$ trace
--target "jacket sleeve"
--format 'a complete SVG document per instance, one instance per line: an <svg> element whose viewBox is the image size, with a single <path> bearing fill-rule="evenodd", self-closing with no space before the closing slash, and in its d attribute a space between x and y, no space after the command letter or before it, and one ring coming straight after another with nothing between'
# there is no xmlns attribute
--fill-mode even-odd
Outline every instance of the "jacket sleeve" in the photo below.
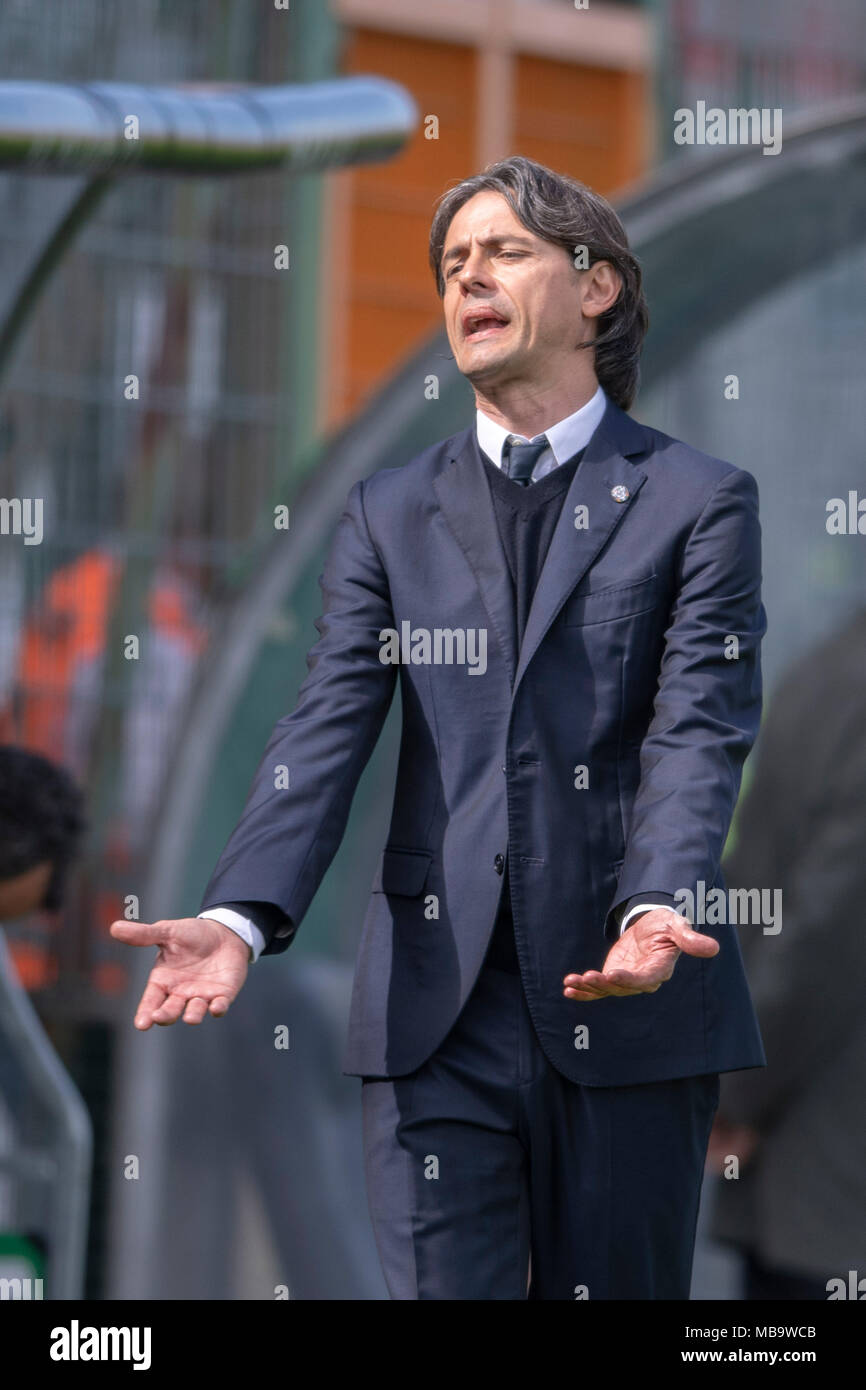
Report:
<svg viewBox="0 0 866 1390"><path fill-rule="evenodd" d="M365 513L363 481L352 486L319 582L323 597L322 613L315 624L320 636L307 655L308 674L301 686L294 710L275 725L241 816L204 891L200 913L210 906L232 902L268 905L256 918L265 924L268 943L262 954L274 954L287 949L342 839L356 785L379 737L394 691L396 666L380 662L380 630L393 625L389 588L382 560L370 536ZM278 937L273 924L288 919L289 932Z"/></svg>
<svg viewBox="0 0 866 1390"><path fill-rule="evenodd" d="M262 903L230 903L210 906L205 913L198 913L199 917L218 921L240 936L248 944L250 961L255 962L263 952L272 937L293 936L295 929L290 920L276 909Z"/></svg>
<svg viewBox="0 0 866 1390"><path fill-rule="evenodd" d="M620 936L626 926L626 919L631 912L636 914L631 920L637 920L638 910L649 910L663 906L675 911L676 907L675 901L672 895L660 893L648 893L642 896L638 895L617 906L614 910L616 915L617 929Z"/></svg>
<svg viewBox="0 0 866 1390"><path fill-rule="evenodd" d="M706 502L682 548L679 582L666 634L651 722L640 750L641 775L627 832L625 857L604 929L611 940L617 939L616 907L646 894L675 894L685 889L695 892L699 880L711 886L716 878L739 788L743 764L756 736L761 714L760 643L767 626L761 595L761 554L757 483L750 473L734 468L721 479Z"/></svg>

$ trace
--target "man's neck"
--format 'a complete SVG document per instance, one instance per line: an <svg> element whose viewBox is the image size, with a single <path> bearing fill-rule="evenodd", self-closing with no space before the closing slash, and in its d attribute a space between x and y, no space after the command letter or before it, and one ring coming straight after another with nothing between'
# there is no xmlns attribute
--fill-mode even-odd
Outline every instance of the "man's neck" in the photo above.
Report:
<svg viewBox="0 0 866 1390"><path fill-rule="evenodd" d="M565 390L532 392L523 387L509 387L498 393L495 389L485 392L475 389L476 408L510 432L531 439L583 408L592 398L598 389L598 381L593 377L591 382L571 383Z"/></svg>

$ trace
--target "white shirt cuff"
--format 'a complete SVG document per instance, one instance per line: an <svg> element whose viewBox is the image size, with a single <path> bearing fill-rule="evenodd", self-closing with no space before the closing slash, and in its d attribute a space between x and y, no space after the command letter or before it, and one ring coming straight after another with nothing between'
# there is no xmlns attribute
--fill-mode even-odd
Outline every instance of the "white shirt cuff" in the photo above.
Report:
<svg viewBox="0 0 866 1390"><path fill-rule="evenodd" d="M620 923L620 928L619 932L620 936L624 933L632 919L644 912L655 910L664 905L659 903L646 903L644 904L636 904L625 914Z"/></svg>
<svg viewBox="0 0 866 1390"><path fill-rule="evenodd" d="M266 942L263 934L251 919L230 908L222 907L215 907L196 915L200 918L210 919L221 923L237 934L246 942L250 949L250 961L255 962L265 947Z"/></svg>

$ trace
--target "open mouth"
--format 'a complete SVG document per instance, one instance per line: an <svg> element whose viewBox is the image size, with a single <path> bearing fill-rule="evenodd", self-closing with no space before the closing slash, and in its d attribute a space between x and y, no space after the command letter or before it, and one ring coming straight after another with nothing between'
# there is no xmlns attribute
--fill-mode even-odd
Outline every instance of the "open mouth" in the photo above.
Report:
<svg viewBox="0 0 866 1390"><path fill-rule="evenodd" d="M504 330L508 325L507 320L490 310L480 310L476 313L468 314L463 322L464 336L467 342L474 342L486 337L494 335Z"/></svg>

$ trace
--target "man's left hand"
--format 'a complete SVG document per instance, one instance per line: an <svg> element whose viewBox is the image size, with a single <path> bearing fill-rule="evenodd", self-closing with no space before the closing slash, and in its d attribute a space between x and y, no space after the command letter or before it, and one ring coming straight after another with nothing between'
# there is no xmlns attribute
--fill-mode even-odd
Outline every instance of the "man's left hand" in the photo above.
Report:
<svg viewBox="0 0 866 1390"><path fill-rule="evenodd" d="M567 975L563 980L565 997L585 1001L612 996L618 997L654 992L671 977L680 952L699 957L710 958L719 952L719 944L713 937L697 932L690 927L686 919L669 907L661 907L643 914L632 923L609 951L601 971L591 970L584 973Z"/></svg>

